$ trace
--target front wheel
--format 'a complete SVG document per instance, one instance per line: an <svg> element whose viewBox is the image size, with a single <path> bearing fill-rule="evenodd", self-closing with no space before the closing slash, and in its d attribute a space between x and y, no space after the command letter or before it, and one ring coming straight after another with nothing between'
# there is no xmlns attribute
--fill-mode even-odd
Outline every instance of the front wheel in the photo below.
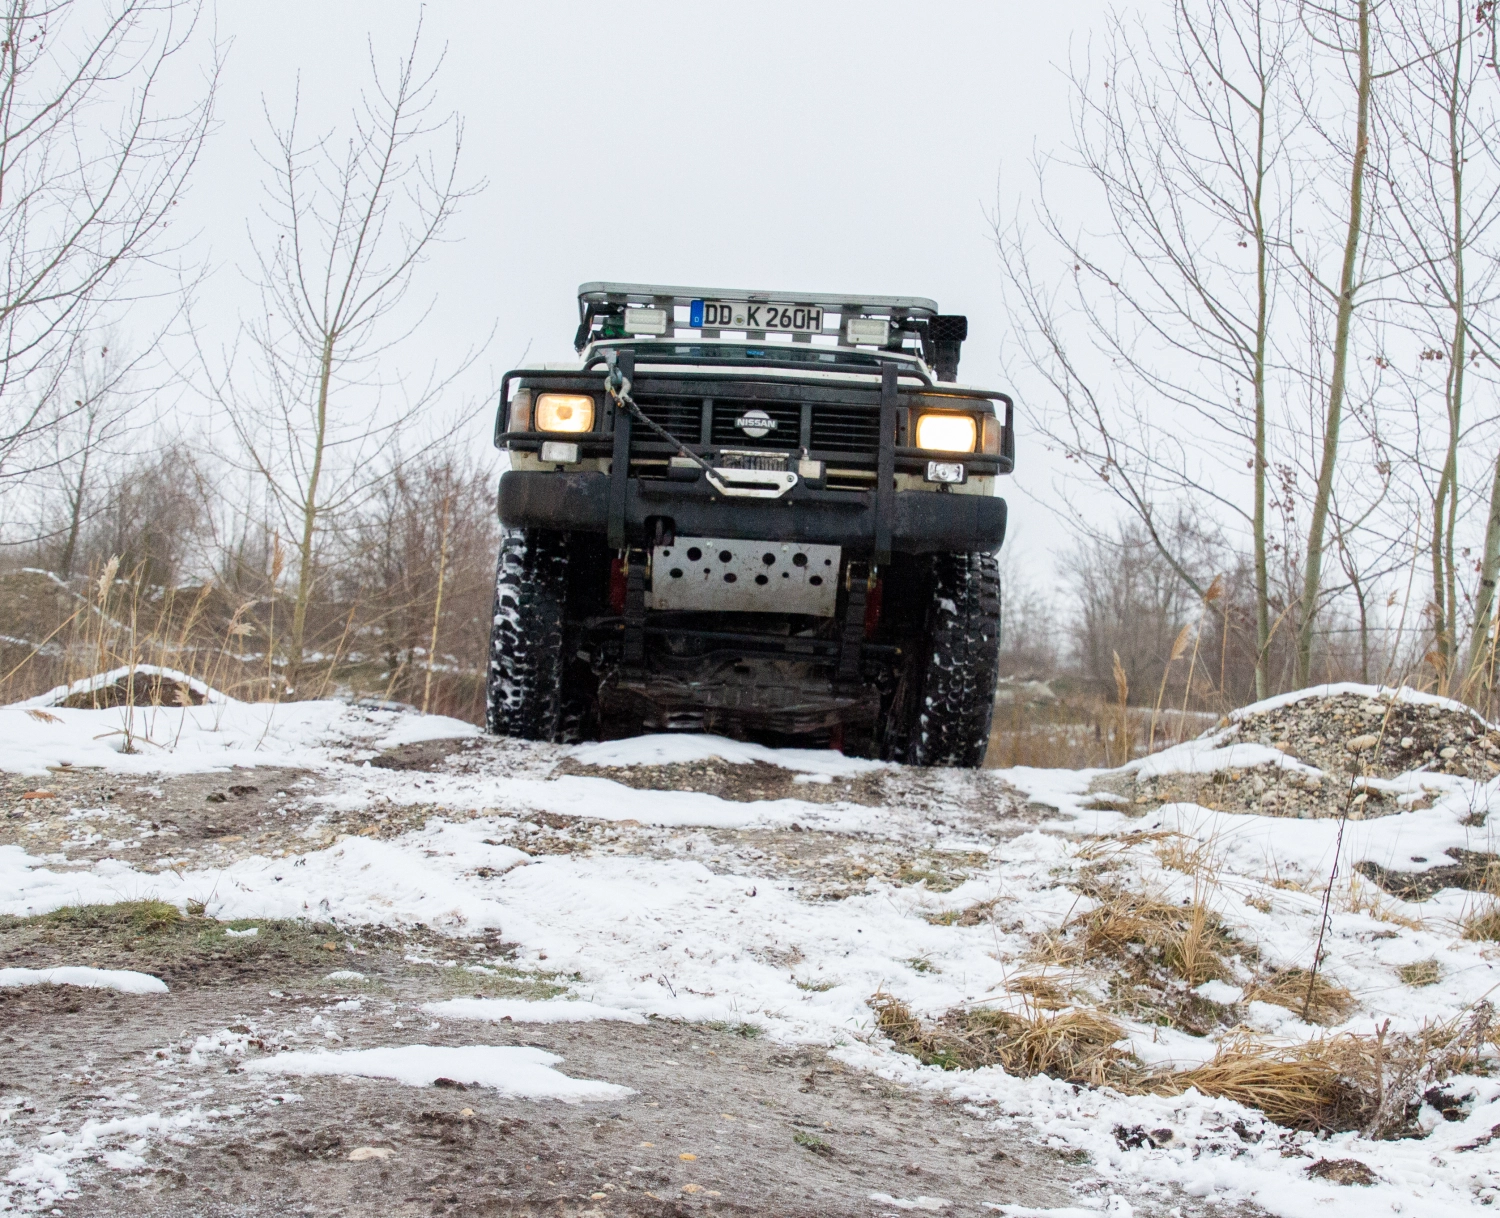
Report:
<svg viewBox="0 0 1500 1218"><path fill-rule="evenodd" d="M542 530L508 530L502 537L497 566L487 683L486 728L493 735L548 741L558 740L565 730L565 688L564 632L568 577L567 550L564 535Z"/></svg>
<svg viewBox="0 0 1500 1218"><path fill-rule="evenodd" d="M997 556L991 554L937 554L921 562L931 592L926 601L921 647L909 658L891 701L881 753L888 759L915 765L978 768L988 748L998 671L1001 627L1001 602Z"/></svg>

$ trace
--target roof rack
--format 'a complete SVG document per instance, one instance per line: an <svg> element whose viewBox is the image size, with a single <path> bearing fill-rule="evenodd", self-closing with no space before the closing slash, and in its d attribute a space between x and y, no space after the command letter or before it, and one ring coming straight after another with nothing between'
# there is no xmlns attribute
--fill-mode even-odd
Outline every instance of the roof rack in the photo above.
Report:
<svg viewBox="0 0 1500 1218"><path fill-rule="evenodd" d="M607 339L671 338L684 328L705 339L717 339L726 332L741 334L750 341L764 341L769 334L789 334L793 342L919 354L941 381L955 381L961 344L967 336L967 317L940 314L938 304L930 298L702 288L592 281L579 285L578 294L580 321L574 347L581 352L590 342ZM837 329L827 328L833 314L838 316Z"/></svg>

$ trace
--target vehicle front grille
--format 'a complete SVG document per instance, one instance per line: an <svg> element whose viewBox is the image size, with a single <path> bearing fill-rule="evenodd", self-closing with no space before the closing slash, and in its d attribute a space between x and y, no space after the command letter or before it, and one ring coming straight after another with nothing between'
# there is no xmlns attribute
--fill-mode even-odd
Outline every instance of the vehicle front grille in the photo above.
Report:
<svg viewBox="0 0 1500 1218"><path fill-rule="evenodd" d="M844 453L877 455L879 446L879 415L873 410L831 406L816 407L812 414L811 445L813 449Z"/></svg>
<svg viewBox="0 0 1500 1218"><path fill-rule="evenodd" d="M775 404L761 405L726 402L715 402L713 411L711 443L717 446L737 446L753 444L758 448L794 450L801 446L801 406L794 404ZM761 415L773 424L760 435L751 434L764 428Z"/></svg>
<svg viewBox="0 0 1500 1218"><path fill-rule="evenodd" d="M813 456L850 470L875 469L879 445L879 414L873 408L823 403L769 402L712 400L707 431L704 435L704 398L636 396L643 413L686 445L723 450L741 450L794 453L803 447L803 409L810 415L808 446ZM632 460L641 466L643 475L665 476L670 448L661 438L637 423L632 430ZM741 423L753 430L765 429L761 436L751 435ZM765 420L749 417L757 411Z"/></svg>
<svg viewBox="0 0 1500 1218"><path fill-rule="evenodd" d="M696 399L664 399L638 403L643 414L686 444L695 444L700 442L702 403ZM634 440L659 443L659 438L647 429L637 425Z"/></svg>

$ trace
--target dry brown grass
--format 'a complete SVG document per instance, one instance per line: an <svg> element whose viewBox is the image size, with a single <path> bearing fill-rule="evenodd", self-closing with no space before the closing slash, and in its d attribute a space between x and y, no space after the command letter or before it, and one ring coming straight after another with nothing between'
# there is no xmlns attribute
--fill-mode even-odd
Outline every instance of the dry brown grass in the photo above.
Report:
<svg viewBox="0 0 1500 1218"><path fill-rule="evenodd" d="M1152 732L1152 708L1130 706L1123 717L1119 706L1096 693L1071 693L1043 703L1028 703L1020 699L997 705L992 722L991 738L984 764L989 767L1083 768L1116 765L1127 759L1127 741L1131 755L1140 755ZM1213 724L1218 715L1169 709L1159 714L1153 742L1157 749L1192 738Z"/></svg>
<svg viewBox="0 0 1500 1218"><path fill-rule="evenodd" d="M1461 930L1463 938L1473 941L1500 941L1500 905L1489 904L1476 909L1461 920Z"/></svg>
<svg viewBox="0 0 1500 1218"><path fill-rule="evenodd" d="M1229 1099L1257 1109L1279 1125L1302 1129L1344 1129L1361 1127L1370 1107L1370 1096L1345 1076L1350 1064L1361 1060L1356 1037L1343 1037L1280 1049L1247 1038L1223 1043L1213 1059L1198 1068L1163 1075L1149 1082L1146 1089L1158 1094L1175 1095L1193 1087L1207 1096Z"/></svg>
<svg viewBox="0 0 1500 1218"><path fill-rule="evenodd" d="M1106 958L1137 968L1155 966L1192 985L1227 976L1226 958L1247 951L1235 943L1219 917L1197 899L1180 906L1153 895L1116 889L1100 891L1095 907L1069 920L1062 928L1058 952L1059 962L1081 963Z"/></svg>
<svg viewBox="0 0 1500 1218"><path fill-rule="evenodd" d="M1058 1010L1068 1005L1068 998L1059 978L1042 974L1023 974L1010 978L1004 986L1008 992L1022 995L1028 1004L1040 1010Z"/></svg>
<svg viewBox="0 0 1500 1218"><path fill-rule="evenodd" d="M879 1027L901 1051L948 1070L998 1065L1017 1077L1041 1074L1086 1085L1108 1085L1126 1094L1178 1095L1193 1087L1205 1095L1233 1100L1262 1111L1269 1119L1289 1128L1322 1131L1360 1130L1376 1139L1421 1135L1413 1120L1425 1089L1453 1075L1482 1069L1495 1040L1491 1005L1483 1002L1451 1021L1428 1025L1416 1034L1390 1034L1387 1026L1374 1035L1341 1034L1296 1044L1273 1044L1247 1034L1225 1038L1209 1062L1188 1070L1148 1070L1118 1046L1121 1026L1100 1010L1078 1008L1050 1011L1030 1003L1019 1013L981 1009L953 1010L926 1026L897 998L882 991L869 999Z"/></svg>
<svg viewBox="0 0 1500 1218"><path fill-rule="evenodd" d="M988 901L980 902L960 910L951 910L922 915L925 921L933 925L969 927L991 923L1000 900L996 898Z"/></svg>
<svg viewBox="0 0 1500 1218"><path fill-rule="evenodd" d="M1343 1021L1356 1005L1353 995L1345 988L1330 981L1321 972L1310 980L1309 970L1294 967L1270 971L1246 988L1244 1001L1260 1001L1283 1007L1296 1013L1309 1022L1321 1024L1335 1024Z"/></svg>
<svg viewBox="0 0 1500 1218"><path fill-rule="evenodd" d="M1340 903L1347 912L1365 914L1377 920L1400 926L1406 929L1421 930L1424 926L1421 919L1408 916L1404 913L1376 887L1372 886L1356 874L1351 876Z"/></svg>
<svg viewBox="0 0 1500 1218"><path fill-rule="evenodd" d="M947 1069L967 1069L998 1065L1010 1074L1024 1077L1039 1074L1093 1086L1111 1081L1130 1065L1129 1055L1114 1047L1123 1034L1120 1025L1096 1010L1047 1011L1030 1008L1021 1013L976 1009L951 1011L935 1024L924 1026L901 1001L882 991L870 999L878 1027L902 1050L925 1062Z"/></svg>
<svg viewBox="0 0 1500 1218"><path fill-rule="evenodd" d="M1426 960L1414 962L1400 967L1397 971L1402 983L1417 989L1435 984L1442 978L1442 966L1434 957Z"/></svg>
<svg viewBox="0 0 1500 1218"><path fill-rule="evenodd" d="M1162 866L1210 882L1214 881L1222 869L1222 861L1215 840L1202 841L1187 834L1172 833L1167 835L1156 848L1155 854Z"/></svg>

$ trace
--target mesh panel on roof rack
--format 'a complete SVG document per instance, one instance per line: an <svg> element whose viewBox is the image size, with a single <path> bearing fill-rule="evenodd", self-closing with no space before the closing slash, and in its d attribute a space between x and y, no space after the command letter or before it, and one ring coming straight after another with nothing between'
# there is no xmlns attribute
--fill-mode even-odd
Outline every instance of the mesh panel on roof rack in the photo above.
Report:
<svg viewBox="0 0 1500 1218"><path fill-rule="evenodd" d="M930 319L928 332L933 341L948 341L961 342L967 340L968 320L965 315L939 315Z"/></svg>

